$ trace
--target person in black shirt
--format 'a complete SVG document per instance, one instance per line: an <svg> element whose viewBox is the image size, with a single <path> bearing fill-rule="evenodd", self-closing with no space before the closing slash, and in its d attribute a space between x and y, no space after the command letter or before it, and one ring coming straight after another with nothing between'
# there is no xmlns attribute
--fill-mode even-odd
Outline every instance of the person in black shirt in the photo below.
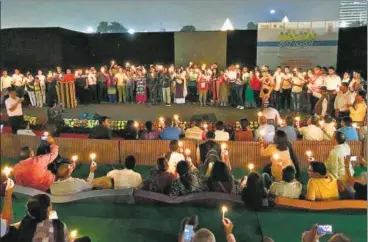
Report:
<svg viewBox="0 0 368 242"><path fill-rule="evenodd" d="M106 84L107 78L105 74L106 67L102 66L100 69L100 73L99 71L96 76L97 87L98 99L98 103L105 102L107 101L107 88Z"/></svg>
<svg viewBox="0 0 368 242"><path fill-rule="evenodd" d="M125 128L121 132L121 137L126 140L136 140L138 137L138 132L136 128L134 126L134 121L130 120L128 120Z"/></svg>
<svg viewBox="0 0 368 242"><path fill-rule="evenodd" d="M88 72L86 75L83 75L83 71L82 69L78 69L75 75L76 79L75 83L76 91L76 97L78 98L79 104L87 104L88 100L88 90L86 90L87 83L86 80Z"/></svg>
<svg viewBox="0 0 368 242"><path fill-rule="evenodd" d="M99 125L92 128L92 129L89 135L89 139L104 139L108 140L112 139L112 132L110 128L109 127L109 122L108 117L104 116L103 115L100 119L99 117Z"/></svg>
<svg viewBox="0 0 368 242"><path fill-rule="evenodd" d="M214 150L217 152L218 156L221 156L221 149L219 144L214 141L215 137L215 133L211 131L208 131L206 134L207 141L199 145L197 151L197 158L198 164L204 164L207 154L210 150Z"/></svg>

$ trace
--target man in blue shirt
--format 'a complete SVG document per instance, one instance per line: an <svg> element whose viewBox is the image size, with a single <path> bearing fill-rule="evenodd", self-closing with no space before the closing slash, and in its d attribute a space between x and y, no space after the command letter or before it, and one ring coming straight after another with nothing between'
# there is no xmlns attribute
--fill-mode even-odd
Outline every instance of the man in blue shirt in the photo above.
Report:
<svg viewBox="0 0 368 242"><path fill-rule="evenodd" d="M168 117L165 121L165 129L161 132L160 137L161 140L179 140L180 134L181 134L181 130L177 127L173 127L172 124L172 120L169 118Z"/></svg>
<svg viewBox="0 0 368 242"><path fill-rule="evenodd" d="M297 129L293 127L293 118L291 116L287 116L285 120L286 122L286 126L282 127L279 127L278 130L281 130L285 132L287 136L289 142L293 142L297 140L298 132L298 130Z"/></svg>
<svg viewBox="0 0 368 242"><path fill-rule="evenodd" d="M352 119L348 116L343 118L342 123L343 127L342 127L337 131L344 133L346 141L350 141L359 140L358 132L357 132L356 128L352 127Z"/></svg>

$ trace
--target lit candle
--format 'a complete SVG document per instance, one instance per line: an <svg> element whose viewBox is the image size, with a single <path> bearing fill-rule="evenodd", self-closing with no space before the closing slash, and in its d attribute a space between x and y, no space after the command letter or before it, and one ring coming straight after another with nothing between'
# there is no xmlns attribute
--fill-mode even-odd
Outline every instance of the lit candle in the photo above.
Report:
<svg viewBox="0 0 368 242"><path fill-rule="evenodd" d="M273 158L276 160L278 160L280 158L279 154L273 154Z"/></svg>
<svg viewBox="0 0 368 242"><path fill-rule="evenodd" d="M358 127L357 123L353 123L352 126L353 128L357 129Z"/></svg>
<svg viewBox="0 0 368 242"><path fill-rule="evenodd" d="M319 120L319 126L322 127L323 127L325 123L322 119L320 122Z"/></svg>
<svg viewBox="0 0 368 242"><path fill-rule="evenodd" d="M179 148L182 148L183 146L183 144L180 140L178 143Z"/></svg>
<svg viewBox="0 0 368 242"><path fill-rule="evenodd" d="M225 214L228 210L226 206L222 206L222 218L224 219L225 218Z"/></svg>
<svg viewBox="0 0 368 242"><path fill-rule="evenodd" d="M240 65L238 64L237 63L236 68L239 69Z"/></svg>
<svg viewBox="0 0 368 242"><path fill-rule="evenodd" d="M139 124L136 120L134 123L134 127L137 128L139 127Z"/></svg>
<svg viewBox="0 0 368 242"><path fill-rule="evenodd" d="M165 121L164 117L159 117L159 122L163 123Z"/></svg>
<svg viewBox="0 0 368 242"><path fill-rule="evenodd" d="M76 239L77 235L78 235L78 231L77 230L73 230L70 232L70 236L72 239Z"/></svg>
<svg viewBox="0 0 368 242"><path fill-rule="evenodd" d="M12 168L11 168L7 166L5 166L3 170L3 172L8 179L10 174L12 172Z"/></svg>
<svg viewBox="0 0 368 242"><path fill-rule="evenodd" d="M248 169L249 169L251 173L254 168L254 164L253 163L249 163L248 165Z"/></svg>
<svg viewBox="0 0 368 242"><path fill-rule="evenodd" d="M208 125L206 122L203 126L205 130L206 129L207 131Z"/></svg>
<svg viewBox="0 0 368 242"><path fill-rule="evenodd" d="M47 137L48 135L49 137L49 132L45 131L43 134L43 136Z"/></svg>
<svg viewBox="0 0 368 242"><path fill-rule="evenodd" d="M185 155L188 156L189 156L191 152L190 149L187 148L185 151Z"/></svg>
<svg viewBox="0 0 368 242"><path fill-rule="evenodd" d="M72 161L75 162L78 160L78 156L77 155L73 155L71 158Z"/></svg>
<svg viewBox="0 0 368 242"><path fill-rule="evenodd" d="M310 159L312 155L312 151L308 150L307 152L306 150L306 154L309 159Z"/></svg>
<svg viewBox="0 0 368 242"><path fill-rule="evenodd" d="M221 149L224 150L226 149L227 145L226 143L222 143L221 145Z"/></svg>
<svg viewBox="0 0 368 242"><path fill-rule="evenodd" d="M126 62L126 67L129 67L130 65L130 63L128 62Z"/></svg>
<svg viewBox="0 0 368 242"><path fill-rule="evenodd" d="M174 116L174 120L177 121L179 120L179 115L175 114Z"/></svg>
<svg viewBox="0 0 368 242"><path fill-rule="evenodd" d="M284 122L282 119L278 121L279 125L282 126Z"/></svg>
<svg viewBox="0 0 368 242"><path fill-rule="evenodd" d="M258 117L262 116L262 112L258 112L257 116L258 114Z"/></svg>
<svg viewBox="0 0 368 242"><path fill-rule="evenodd" d="M95 153L91 153L90 156L90 158L93 162L95 160L96 156L96 154Z"/></svg>
<svg viewBox="0 0 368 242"><path fill-rule="evenodd" d="M259 133L262 139L264 137L265 133L264 129L263 131L262 129Z"/></svg>

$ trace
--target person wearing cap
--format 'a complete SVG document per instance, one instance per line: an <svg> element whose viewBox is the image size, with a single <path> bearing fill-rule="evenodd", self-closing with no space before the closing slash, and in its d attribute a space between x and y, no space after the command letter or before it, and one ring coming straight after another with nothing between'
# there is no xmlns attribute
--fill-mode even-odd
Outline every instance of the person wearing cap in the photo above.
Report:
<svg viewBox="0 0 368 242"><path fill-rule="evenodd" d="M313 93L314 96L319 98L314 108L314 112L316 116L322 118L327 114L328 104L330 99L327 92L327 88L325 86L321 86L323 87L320 87L320 92L318 93Z"/></svg>
<svg viewBox="0 0 368 242"><path fill-rule="evenodd" d="M5 104L7 112L7 114L9 118L9 122L12 129L12 133L15 135L22 125L24 121L23 118L22 102L24 101L24 98L21 98L17 97L17 95L16 91L13 87L9 87L8 89L9 97L5 100Z"/></svg>
<svg viewBox="0 0 368 242"><path fill-rule="evenodd" d="M99 121L99 125L92 128L89 134L89 139L104 139L108 140L112 139L112 132L110 128L109 127L109 121L108 117L104 116L100 118L99 117L98 123Z"/></svg>

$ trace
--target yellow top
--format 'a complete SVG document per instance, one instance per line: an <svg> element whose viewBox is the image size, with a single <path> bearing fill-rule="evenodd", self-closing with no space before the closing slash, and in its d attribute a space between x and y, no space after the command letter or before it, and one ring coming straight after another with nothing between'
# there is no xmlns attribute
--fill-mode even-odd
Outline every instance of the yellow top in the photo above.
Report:
<svg viewBox="0 0 368 242"><path fill-rule="evenodd" d="M353 121L356 122L363 122L365 118L365 116L367 112L367 106L365 102L363 101L364 102L357 103L352 107L349 108L350 112L350 116Z"/></svg>
<svg viewBox="0 0 368 242"><path fill-rule="evenodd" d="M307 190L306 199L311 201L320 200L337 200L339 197L338 187L336 178L332 175L328 173L326 177L324 178L310 178L310 179L307 186Z"/></svg>

